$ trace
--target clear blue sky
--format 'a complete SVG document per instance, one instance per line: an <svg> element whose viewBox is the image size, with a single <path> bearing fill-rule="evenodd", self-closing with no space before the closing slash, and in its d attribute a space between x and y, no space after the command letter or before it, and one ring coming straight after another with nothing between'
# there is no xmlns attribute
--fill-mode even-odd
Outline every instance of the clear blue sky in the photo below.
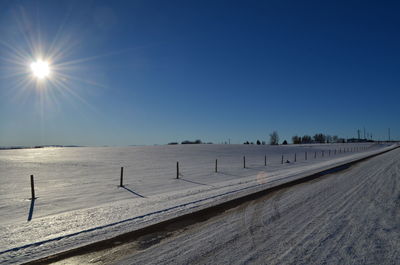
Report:
<svg viewBox="0 0 400 265"><path fill-rule="evenodd" d="M108 145L161 144L176 141L200 139L215 142L228 141L239 144L244 141L267 140L272 130L277 130L281 139L290 140L293 135L313 134L320 132L343 137L356 137L357 129L365 128L375 138L386 139L389 126L394 138L400 138L399 116L400 52L400 1L150 1L3 1L0 5L0 146L53 144ZM52 73L48 79L35 84L29 71L29 64L39 56L51 61Z"/></svg>

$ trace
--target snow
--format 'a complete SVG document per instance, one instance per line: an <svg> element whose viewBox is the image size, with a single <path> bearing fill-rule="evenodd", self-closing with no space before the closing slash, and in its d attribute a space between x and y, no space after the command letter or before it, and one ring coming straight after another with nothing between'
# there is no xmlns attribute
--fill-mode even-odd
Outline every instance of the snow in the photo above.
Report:
<svg viewBox="0 0 400 265"><path fill-rule="evenodd" d="M129 264L308 264L399 264L400 256L400 183L399 179L400 169L400 150L398 149L358 164L350 169L305 183L276 191L255 200L250 201L211 218L203 222L197 223L179 231L167 233L163 231L151 235L152 239L158 237L159 242L151 243L150 238L142 237L125 249L119 247L112 252L104 253L96 258L100 264L107 264L116 259L121 259L119 255L123 250L126 256L117 262L122 265ZM85 257L80 257L78 262L85 262Z"/></svg>
<svg viewBox="0 0 400 265"><path fill-rule="evenodd" d="M200 209L289 181L338 165L393 148L384 144L336 144L334 145L264 146L244 145L187 145L138 147L56 148L5 150L0 150L0 237L0 263L20 263L46 256L137 229L176 216ZM30 199L30 188L29 177L32 173L35 177L36 197L33 208ZM328 155L329 150L348 148L358 147L358 152L344 152ZM119 188L120 166L124 166L124 181L126 188ZM176 179L176 161L180 162L181 179ZM281 154L292 162L281 164ZM218 173L214 173L215 159L218 159ZM303 160L305 151L308 151L308 161ZM243 156L246 156L246 169L243 168ZM264 155L267 155L267 167L264 166ZM32 207L32 220L27 221ZM294 163L294 153L298 155ZM319 154L314 160L315 151Z"/></svg>

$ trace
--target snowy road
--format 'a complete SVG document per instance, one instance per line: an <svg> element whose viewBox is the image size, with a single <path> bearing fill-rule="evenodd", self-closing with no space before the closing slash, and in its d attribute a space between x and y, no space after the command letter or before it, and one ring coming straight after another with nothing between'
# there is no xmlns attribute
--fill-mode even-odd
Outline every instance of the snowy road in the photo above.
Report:
<svg viewBox="0 0 400 265"><path fill-rule="evenodd" d="M327 176L305 183L280 190L227 211L221 215L213 217L201 223L191 225L180 231L170 232L165 231L141 238L127 246L105 252L91 262L108 263L113 259L125 255L124 259L118 264L399 264L400 258L400 149L389 152L360 163L345 171ZM81 258L78 263L89 262ZM74 259L65 262L74 262Z"/></svg>

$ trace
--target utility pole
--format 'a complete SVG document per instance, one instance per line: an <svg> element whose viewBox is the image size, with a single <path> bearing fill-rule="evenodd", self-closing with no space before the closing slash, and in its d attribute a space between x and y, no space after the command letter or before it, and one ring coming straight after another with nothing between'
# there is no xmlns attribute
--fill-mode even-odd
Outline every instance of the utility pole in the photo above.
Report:
<svg viewBox="0 0 400 265"><path fill-rule="evenodd" d="M360 140L360 129L357 130L358 136L358 140Z"/></svg>

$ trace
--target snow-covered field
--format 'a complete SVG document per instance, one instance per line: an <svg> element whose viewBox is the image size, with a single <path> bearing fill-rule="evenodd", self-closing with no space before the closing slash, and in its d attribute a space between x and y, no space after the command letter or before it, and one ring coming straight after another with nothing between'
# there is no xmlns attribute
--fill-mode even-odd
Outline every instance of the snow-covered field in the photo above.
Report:
<svg viewBox="0 0 400 265"><path fill-rule="evenodd" d="M389 149L394 147L381 144L344 144L338 145L263 146L245 145L190 145L111 148L56 148L9 150L0 150L0 263L19 263L35 259L124 233L169 218L193 211L317 172L324 169ZM32 173L35 177L36 199L33 204L30 200L30 186L29 177ZM118 188L121 165L124 167L124 181L126 188ZM179 160L181 175L180 179L176 179L176 164ZM291 162L281 164L281 155ZM215 173L215 159L218 159L218 173ZM246 156L246 168L243 168L243 156ZM267 155L267 166L264 166L264 155ZM305 151L308 155L305 161Z"/></svg>

